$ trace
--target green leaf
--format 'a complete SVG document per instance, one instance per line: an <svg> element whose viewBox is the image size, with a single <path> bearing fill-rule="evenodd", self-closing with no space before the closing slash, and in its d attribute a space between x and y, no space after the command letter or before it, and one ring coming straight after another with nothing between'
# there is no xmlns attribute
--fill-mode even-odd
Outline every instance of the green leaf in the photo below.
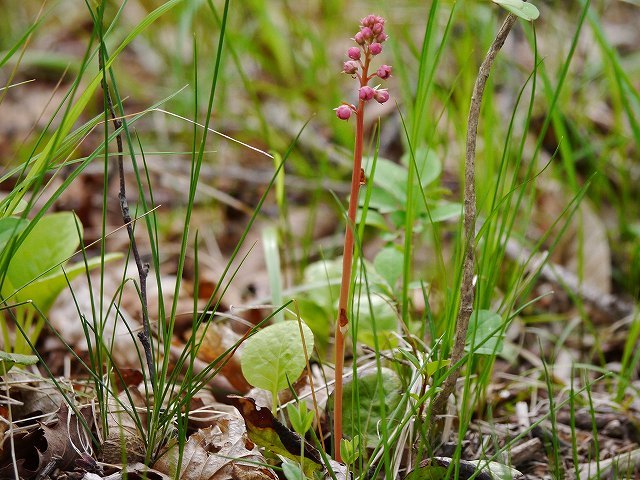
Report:
<svg viewBox="0 0 640 480"><path fill-rule="evenodd" d="M5 375L15 364L19 365L24 366L36 364L38 361L38 357L34 355L27 355L5 352L7 351L0 351L0 375Z"/></svg>
<svg viewBox="0 0 640 480"><path fill-rule="evenodd" d="M430 209L430 217L425 214L426 219L429 220L430 219L433 223L440 222L455 218L459 218L462 216L463 208L462 204L458 203L442 203L433 208Z"/></svg>
<svg viewBox="0 0 640 480"><path fill-rule="evenodd" d="M385 158L378 158L377 161L375 174L373 178L374 185L377 185L401 203L406 203L406 184L407 172L406 168ZM365 174L369 179L373 162L368 162L365 167Z"/></svg>
<svg viewBox="0 0 640 480"><path fill-rule="evenodd" d="M369 203L369 214L373 208L381 214L385 214L390 213L402 208L405 202L401 200L394 194L379 186L375 185L371 187L371 195ZM363 195L360 202L360 206L364 206L365 199Z"/></svg>
<svg viewBox="0 0 640 480"><path fill-rule="evenodd" d="M297 434L303 435L308 431L312 424L314 417L314 410L308 410L306 405L304 402L300 402L296 405L291 403L287 405L287 411L290 423L291 423L292 427Z"/></svg>
<svg viewBox="0 0 640 480"><path fill-rule="evenodd" d="M306 292L306 297L317 305L327 309L333 309L334 303L338 301L340 288L341 274L342 267L340 259L329 261L320 261L312 263L305 268L304 277L304 285L313 287Z"/></svg>
<svg viewBox="0 0 640 480"><path fill-rule="evenodd" d="M80 242L79 233L77 228L75 214L68 212L64 212L43 216L35 225L13 254L7 270L7 278L16 290L33 281L38 277L55 267L69 258L76 252ZM14 292L7 291L3 285L2 293L6 298ZM82 231L80 226L80 236Z"/></svg>
<svg viewBox="0 0 640 480"><path fill-rule="evenodd" d="M330 336L334 326L333 313L314 302L303 298L296 300L300 316L311 329L314 336L314 344L316 349L321 353L328 347Z"/></svg>
<svg viewBox="0 0 640 480"><path fill-rule="evenodd" d="M3 252L5 248L12 238L16 237L25 229L29 222L26 219L14 217L6 217L0 219L0 252Z"/></svg>
<svg viewBox="0 0 640 480"><path fill-rule="evenodd" d="M447 472L447 468L441 466L435 465L427 465L418 467L411 471L403 480L443 480L448 477Z"/></svg>
<svg viewBox="0 0 640 480"><path fill-rule="evenodd" d="M491 0L495 3L499 5L507 10L513 14L527 21L536 20L539 16L539 12L538 8L534 5L528 2L524 2L523 0Z"/></svg>
<svg viewBox="0 0 640 480"><path fill-rule="evenodd" d="M365 224L376 228L383 231L388 231L389 229L386 222L384 216L380 212L375 210L369 209L367 212ZM362 211L360 208L357 213L356 219L356 223L361 223L362 219Z"/></svg>
<svg viewBox="0 0 640 480"><path fill-rule="evenodd" d="M415 152L415 168L412 164L410 152L405 153L402 157L401 162L409 168L409 166L416 169L420 177L420 182L423 189L435 181L440 175L442 171L442 164L432 148L422 147ZM420 192L418 192L418 201L422 201Z"/></svg>
<svg viewBox="0 0 640 480"><path fill-rule="evenodd" d="M16 302L31 300L42 311L46 313L51 307L60 293L67 287L69 282L83 273L101 266L101 257L94 257L87 260L87 265L83 262L76 263L64 268L58 268L54 270L52 274L44 276L29 284L18 292L14 297ZM122 254L118 253L114 253L105 255L104 260L105 263L122 258Z"/></svg>
<svg viewBox="0 0 640 480"><path fill-rule="evenodd" d="M259 331L248 339L245 343L241 358L241 369L246 379L252 386L265 389L273 393L286 389L288 384L296 381L304 369L306 362L298 321L284 321L269 326ZM312 354L314 339L312 331L306 324L301 323L308 355Z"/></svg>
<svg viewBox="0 0 640 480"><path fill-rule="evenodd" d="M376 271L387 283L393 289L403 272L403 265L404 255L400 252L396 246L389 246L382 249L376 256L374 260L374 266Z"/></svg>
<svg viewBox="0 0 640 480"><path fill-rule="evenodd" d="M365 447L374 448L381 440L379 432L381 422L388 422L387 418L383 419L379 393L382 388L384 407L387 417L399 404L403 390L401 380L393 369L383 368L378 372L369 372L357 378L359 399L354 398L354 386L352 381L345 384L343 394L343 424L347 432L356 435L358 431L349 432L351 427L358 425L366 443Z"/></svg>
<svg viewBox="0 0 640 480"><path fill-rule="evenodd" d="M371 347L375 347L374 324L378 342L380 348L394 348L397 344L397 338L392 333L397 331L398 321L398 316L396 310L390 303L389 299L378 294L370 294L371 303L369 305L369 296L364 292L355 300L354 311L354 316L357 320L357 340Z"/></svg>
<svg viewBox="0 0 640 480"><path fill-rule="evenodd" d="M297 464L287 461L283 461L281 467L283 471L284 475L287 480L299 480L308 478L304 474L301 467Z"/></svg>
<svg viewBox="0 0 640 480"><path fill-rule="evenodd" d="M467 333L467 344L465 348L466 351L471 351L471 345L473 341L473 354L494 355L501 352L503 348L503 340L504 334L501 329L502 319L500 315L494 312L487 310L479 310L472 313L469 324L469 329Z"/></svg>

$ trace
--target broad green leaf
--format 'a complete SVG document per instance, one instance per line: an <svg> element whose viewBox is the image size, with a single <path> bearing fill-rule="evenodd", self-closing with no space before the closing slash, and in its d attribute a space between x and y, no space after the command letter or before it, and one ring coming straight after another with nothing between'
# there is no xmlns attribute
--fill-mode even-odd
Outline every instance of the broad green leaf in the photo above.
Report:
<svg viewBox="0 0 640 480"><path fill-rule="evenodd" d="M376 271L387 283L393 289L403 272L403 265L404 255L394 246L388 246L381 250L376 256L374 260L374 266Z"/></svg>
<svg viewBox="0 0 640 480"><path fill-rule="evenodd" d="M377 185L390 194L398 201L402 203L406 202L406 184L407 172L406 168L385 158L378 158L376 166L375 174L373 178L374 185ZM373 162L367 162L365 168L365 174L369 179Z"/></svg>
<svg viewBox="0 0 640 480"><path fill-rule="evenodd" d="M415 168L412 164L410 152L405 153L402 157L401 161L407 168L411 167L416 169L420 178L420 183L423 189L435 181L440 175L442 171L442 165L432 148L422 147L415 152ZM422 197L418 191L419 197L416 199L421 202Z"/></svg>
<svg viewBox="0 0 640 480"><path fill-rule="evenodd" d="M402 208L405 202L404 201L380 186L373 185L369 205L369 212L373 209L382 214L387 214ZM360 201L360 206L363 206L365 200L363 195Z"/></svg>
<svg viewBox="0 0 640 480"><path fill-rule="evenodd" d="M75 214L68 212L63 212L43 216L36 224L13 254L7 270L7 278L15 289L19 289L44 274L48 275L50 270L71 257L77 251L80 241ZM3 286L2 293L6 298L14 293ZM82 229L78 222L81 235Z"/></svg>
<svg viewBox="0 0 640 480"><path fill-rule="evenodd" d="M467 333L467 344L465 348L466 351L471 351L471 345L473 340L473 354L493 355L501 352L503 347L503 339L504 335L500 328L502 324L502 320L501 316L494 312L487 310L479 310L472 313L469 324L469 329Z"/></svg>
<svg viewBox="0 0 640 480"><path fill-rule="evenodd" d="M424 217L428 220L430 219L433 223L445 221L450 219L459 218L461 217L463 208L461 203L442 203L433 208L429 209L430 217L425 213Z"/></svg>
<svg viewBox="0 0 640 480"><path fill-rule="evenodd" d="M389 229L386 222L384 216L380 212L375 210L369 209L366 216L366 225L371 226L383 231L388 231ZM362 210L358 210L356 218L356 223L361 223L362 219Z"/></svg>
<svg viewBox="0 0 640 480"><path fill-rule="evenodd" d="M425 466L420 466L411 471L403 480L445 480L448 476L448 469L444 467L437 465L427 465Z"/></svg>
<svg viewBox="0 0 640 480"><path fill-rule="evenodd" d="M38 357L34 355L26 355L14 353L10 353L5 351L0 351L0 375L5 375L15 364L19 365L24 366L36 364L38 361Z"/></svg>
<svg viewBox="0 0 640 480"><path fill-rule="evenodd" d="M281 466L284 475L287 480L303 480L307 478L304 474L301 467L297 464L289 461L283 461Z"/></svg>
<svg viewBox="0 0 640 480"><path fill-rule="evenodd" d="M0 219L0 252L2 252L11 239L12 237L16 237L25 229L29 222L25 219L14 217L6 217Z"/></svg>
<svg viewBox="0 0 640 480"><path fill-rule="evenodd" d="M356 430L351 431L352 426L360 425L366 448L373 448L381 441L380 434L380 422L386 422L388 417L399 404L403 390L401 380L393 370L384 367L378 372L370 372L358 377L358 392L359 400L354 398L354 386L352 381L345 384L343 394L343 423L346 433L352 437L360 432ZM387 418L382 418L380 389L383 393L382 397Z"/></svg>
<svg viewBox="0 0 640 480"><path fill-rule="evenodd" d="M329 343L330 335L334 328L335 314L322 306L310 300L303 298L295 299L299 310L300 316L311 329L314 336L314 344L316 349L322 354L326 349Z"/></svg>
<svg viewBox="0 0 640 480"><path fill-rule="evenodd" d="M536 6L528 2L521 0L491 0L495 3L499 5L507 10L513 14L527 21L536 20L539 16L539 11Z"/></svg>
<svg viewBox="0 0 640 480"><path fill-rule="evenodd" d="M339 296L342 266L340 258L335 260L327 261L323 260L309 264L305 269L304 276L304 284L308 286L312 286L306 293L306 297L313 302L322 307L328 309L333 309L334 303L338 300Z"/></svg>
<svg viewBox="0 0 640 480"><path fill-rule="evenodd" d="M53 274L42 277L23 288L13 297L17 302L31 300L42 311L46 313L51 307L60 293L68 286L68 283L81 274L88 270L92 270L101 266L101 257L94 257L87 260L87 265L83 262L76 263L67 267L55 269ZM114 253L105 255L104 260L105 263L122 258L122 254L118 253Z"/></svg>
<svg viewBox="0 0 640 480"><path fill-rule="evenodd" d="M369 305L369 296L363 292L355 302L354 309L354 317L357 318L357 337L358 341L372 347L375 347L375 336L377 336L379 347L385 349L397 346L397 338L392 333L397 331L398 317L396 310L390 303L389 299L378 294L370 294L371 303ZM375 335L374 334L374 324L375 326Z"/></svg>
<svg viewBox="0 0 640 480"><path fill-rule="evenodd" d="M300 331L299 323L295 321L283 321L264 328L252 336L245 342L241 358L241 366L243 374L248 382L253 386L277 393L296 381L304 369L306 362ZM308 355L312 354L314 339L312 331L306 324L301 323Z"/></svg>

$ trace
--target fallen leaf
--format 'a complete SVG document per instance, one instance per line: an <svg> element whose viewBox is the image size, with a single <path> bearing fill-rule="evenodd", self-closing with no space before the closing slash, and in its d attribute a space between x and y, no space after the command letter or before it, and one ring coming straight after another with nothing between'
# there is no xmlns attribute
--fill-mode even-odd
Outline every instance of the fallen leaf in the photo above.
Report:
<svg viewBox="0 0 640 480"><path fill-rule="evenodd" d="M142 434L133 416L134 410L139 417L139 425L147 425L146 414L148 408L145 398L137 387L131 387L125 392L121 392L117 398L110 397L108 401L107 428L109 432L103 432L103 437L106 437L101 447L100 458L104 463L121 464L124 456L128 463L135 463L145 459L146 446Z"/></svg>
<svg viewBox="0 0 640 480"><path fill-rule="evenodd" d="M234 480L238 479L265 480L277 480L276 474L266 465L266 461L252 442L245 438L245 430L242 420L239 416L229 414L224 418L217 421L215 425L199 430L190 436L184 447L182 462L178 468L179 454L177 445L170 449L154 463L154 470L168 474L172 478L188 480Z"/></svg>

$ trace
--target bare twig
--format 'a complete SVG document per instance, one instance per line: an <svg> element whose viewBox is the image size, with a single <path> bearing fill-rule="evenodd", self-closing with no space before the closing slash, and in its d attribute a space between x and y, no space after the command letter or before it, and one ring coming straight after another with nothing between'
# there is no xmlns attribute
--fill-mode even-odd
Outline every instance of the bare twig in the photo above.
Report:
<svg viewBox="0 0 640 480"><path fill-rule="evenodd" d="M150 264L142 262L134 235L133 225L126 196L126 192L122 135L118 133L116 137L117 149L117 160L119 179L119 190L118 197L124 224L126 225L132 252L139 276L141 304L142 304L143 329L138 333L138 337L143 347L152 387L155 391L156 378L155 364L153 360L153 353L149 323L146 282ZM113 121L114 130L118 131L123 125L123 118L116 115L106 78L106 73L104 71L101 83L106 103ZM99 57L99 64L100 70L104 70L104 53L101 49Z"/></svg>
<svg viewBox="0 0 640 480"><path fill-rule="evenodd" d="M463 358L469 322L474 304L474 296L473 279L475 263L475 257L474 253L475 243L476 203L475 182L475 160L477 131L483 94L492 65L499 51L502 47L517 18L514 14L509 14L504 21L485 58L480 67L473 91L468 119L465 164L464 219L465 253L463 263L463 274L461 288L461 299L456 324L456 328L451 360L452 370L444 381L441 390L434 399L431 406L432 429L436 424L438 417L443 414L449 397L453 391L460 372L460 362Z"/></svg>

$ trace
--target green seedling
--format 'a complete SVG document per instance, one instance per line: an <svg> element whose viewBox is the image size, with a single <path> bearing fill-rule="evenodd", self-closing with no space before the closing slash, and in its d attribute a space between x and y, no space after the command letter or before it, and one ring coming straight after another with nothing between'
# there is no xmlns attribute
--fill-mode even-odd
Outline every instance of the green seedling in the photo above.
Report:
<svg viewBox="0 0 640 480"><path fill-rule="evenodd" d="M345 464L350 465L354 464L359 457L360 447L361 441L359 435L355 435L352 440L341 439L340 446L341 455L343 460Z"/></svg>
<svg viewBox="0 0 640 480"><path fill-rule="evenodd" d="M300 376L306 364L306 358L313 352L314 339L312 331L306 324L295 321L283 321L260 330L246 341L242 352L241 363L242 372L246 379L252 386L265 389L273 394L273 413L277 410L278 392L286 388ZM304 332L304 342L301 336L300 329ZM306 356L304 349L306 345Z"/></svg>
<svg viewBox="0 0 640 480"><path fill-rule="evenodd" d="M300 402L296 405L292 404L287 405L287 411L292 428L300 435L304 436L311 427L314 417L314 410L308 410L304 402Z"/></svg>

